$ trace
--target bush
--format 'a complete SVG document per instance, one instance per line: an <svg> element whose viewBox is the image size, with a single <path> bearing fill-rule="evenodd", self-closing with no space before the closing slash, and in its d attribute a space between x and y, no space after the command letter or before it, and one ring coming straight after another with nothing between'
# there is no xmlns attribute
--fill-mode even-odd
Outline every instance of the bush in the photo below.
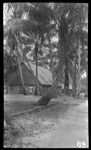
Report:
<svg viewBox="0 0 91 150"><path fill-rule="evenodd" d="M85 78L81 80L80 89L81 94L82 93L86 93L87 91L87 82L86 78Z"/></svg>
<svg viewBox="0 0 91 150"><path fill-rule="evenodd" d="M17 139L23 134L23 130L21 126L16 123L13 123L7 127L4 131L4 143L5 147L13 147L14 144L17 144Z"/></svg>

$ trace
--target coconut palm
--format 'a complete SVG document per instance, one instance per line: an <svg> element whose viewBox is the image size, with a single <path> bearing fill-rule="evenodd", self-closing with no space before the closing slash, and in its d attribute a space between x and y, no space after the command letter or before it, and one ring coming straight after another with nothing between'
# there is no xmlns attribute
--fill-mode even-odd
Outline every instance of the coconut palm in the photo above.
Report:
<svg viewBox="0 0 91 150"><path fill-rule="evenodd" d="M65 65L65 79L64 83L65 87L65 92L68 93L69 83L69 65L70 57L69 59L70 53L71 52L72 54L72 51L70 51L70 48L75 41L74 40L78 38L78 32L80 36L80 33L84 31L82 30L85 25L86 25L85 22L86 19L85 14L87 14L87 6L82 5L84 4L72 3L73 4L68 3L64 4L66 3L62 3L58 4L54 4L54 8L56 17L57 27L58 25L59 41L59 61L58 70L62 70L64 68L63 66ZM81 36L82 38L82 33ZM74 50L73 53L74 55ZM60 68L61 65L61 69ZM60 75L60 71L59 72Z"/></svg>
<svg viewBox="0 0 91 150"><path fill-rule="evenodd" d="M82 4L75 3L71 4L67 3L54 3L54 5L53 9L55 13L55 22L57 26L59 37L59 54L58 52L59 57L59 61L58 65L56 69L57 75L58 76L57 78L58 80L60 75L61 79L62 79L63 70L65 65L65 69L64 71L65 75L65 79L64 83L65 87L65 93L68 94L69 82L69 68L70 54L73 53L74 57L72 58L76 58L75 53L74 51L70 51L70 48L73 44L77 38L77 34L79 35L81 35L77 33L79 32L80 34L80 31L83 32L83 28L85 23L84 23L86 19L85 16L85 6ZM40 104L47 104L49 102L53 95L55 88L57 89L57 86L54 86L50 89L49 93L40 99ZM81 38L79 37L79 41ZM74 78L75 80L76 82L76 78Z"/></svg>
<svg viewBox="0 0 91 150"><path fill-rule="evenodd" d="M20 19L11 20L6 27L7 32L5 33L9 33L11 30L15 38L16 37L17 37L20 31L21 31L28 34L34 33L37 38L38 36L39 41L42 43L44 37L44 33L48 33L46 32L50 30L50 18L52 18L54 22L53 26L56 25L55 30L56 28L59 36L59 50L58 48L59 61L57 69L56 68L57 75L60 75L60 78L62 78L64 66L65 68L65 91L68 95L69 79L69 71L70 49L71 45L73 45L74 40L74 36L75 36L74 32L79 30L79 27L81 30L84 21L83 6L82 4L72 4L66 3L68 4L58 3L60 4L54 3L52 7L52 8L49 9L49 6L45 6L48 4L34 3L33 2L33 7L28 8L28 10L29 18L26 20L20 18ZM47 94L46 94L39 100L38 104L43 105L47 105L50 100L55 94L57 91L57 84L53 84L53 85ZM23 53L19 45L19 50L18 48L17 52L20 58L21 56L28 64L28 62L25 56L22 56Z"/></svg>
<svg viewBox="0 0 91 150"><path fill-rule="evenodd" d="M18 44L17 55L22 59L28 62L26 58L26 54L25 56L23 51L23 54L22 51L21 46L18 39L19 35L20 31L21 32L25 33L29 35L30 34L34 34L36 38L35 39L34 43L41 41L42 44L43 40L43 37L45 32L49 32L48 31L50 27L48 26L49 24L50 19L49 16L51 15L47 16L47 11L48 13L49 9L45 4L40 5L42 4L36 4L35 2L34 6L35 6L34 8L30 6L28 6L28 12L26 12L30 15L28 15L28 19L26 20L19 18L19 16L20 15L21 16L22 12L21 8L24 8L24 5L20 7L19 7L19 15L14 14L16 14L17 14L17 9L14 8L16 8L16 4L11 5L14 9L14 10L13 14L14 12L13 18L14 16L14 15L16 16L14 17L17 18L15 17L17 16L18 19L17 19L13 19L7 22L7 23L4 29L5 36L9 35L8 36L8 37L13 36L13 38L16 42ZM37 67L37 55L38 51L36 51L36 71L38 71ZM36 73L36 77L38 80L38 72ZM45 14L45 9L47 10ZM24 82L21 83L24 85ZM22 82L23 80L23 79L22 77ZM30 18L32 17L33 19ZM23 77L22 75L20 76ZM27 5L26 3L25 5ZM10 39L9 40L10 42ZM36 44L35 45L36 47Z"/></svg>

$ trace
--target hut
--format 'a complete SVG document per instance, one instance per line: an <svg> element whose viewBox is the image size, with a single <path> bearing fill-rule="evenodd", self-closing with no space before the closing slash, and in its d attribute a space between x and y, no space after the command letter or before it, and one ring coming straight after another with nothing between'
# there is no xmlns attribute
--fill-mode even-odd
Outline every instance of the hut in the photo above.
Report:
<svg viewBox="0 0 91 150"><path fill-rule="evenodd" d="M20 63L22 71L22 72L24 83L27 93L28 94L34 94L35 89L36 85L36 66L30 62L29 61L30 68L31 66L31 70L28 66L26 62L22 62ZM40 66L38 66L38 81L41 91L40 90L38 94L40 95L45 93L51 86L53 82L52 75L50 71ZM8 80L7 83L9 90L8 90L10 94L23 94L23 90L22 85L20 74L19 68L17 68L17 70L13 73L8 76Z"/></svg>

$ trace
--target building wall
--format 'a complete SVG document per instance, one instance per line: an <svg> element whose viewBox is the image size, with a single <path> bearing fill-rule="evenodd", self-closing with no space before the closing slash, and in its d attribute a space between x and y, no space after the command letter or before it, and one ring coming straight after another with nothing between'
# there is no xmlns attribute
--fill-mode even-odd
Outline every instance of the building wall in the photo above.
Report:
<svg viewBox="0 0 91 150"><path fill-rule="evenodd" d="M23 90L21 86L11 86L9 92L9 94L23 94Z"/></svg>
<svg viewBox="0 0 91 150"><path fill-rule="evenodd" d="M9 89L7 91L9 92L4 91L4 94L7 94L5 93L10 94L23 94L23 91L22 86L12 86L7 88ZM35 90L35 86L25 86L26 90L28 95L34 94ZM50 86L43 85L42 87L41 85L41 94L38 95L43 95L44 94L49 90Z"/></svg>
<svg viewBox="0 0 91 150"><path fill-rule="evenodd" d="M10 87L8 92L10 93L8 94L23 94L23 90L22 86L12 86ZM33 90L33 86L31 89L29 86L25 86L27 93L28 94L32 94Z"/></svg>

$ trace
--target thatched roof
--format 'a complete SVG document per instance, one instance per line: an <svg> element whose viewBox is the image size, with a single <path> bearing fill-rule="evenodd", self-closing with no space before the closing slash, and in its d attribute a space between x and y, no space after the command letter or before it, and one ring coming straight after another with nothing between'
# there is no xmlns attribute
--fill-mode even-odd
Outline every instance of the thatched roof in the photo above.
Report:
<svg viewBox="0 0 91 150"><path fill-rule="evenodd" d="M36 74L36 67L33 63L32 65L29 61L30 66L32 70L32 72L30 71L26 63L24 62L25 63L21 63L22 73L23 71L24 84L27 86L35 85L36 84L35 79L35 77L34 77ZM53 81L52 79L52 75L50 71L42 67L38 66L38 80L41 85L52 85ZM9 74L8 83L10 85L16 86L20 86L22 85L21 82L20 73L18 68L17 71L14 73L10 75Z"/></svg>
<svg viewBox="0 0 91 150"><path fill-rule="evenodd" d="M52 85L53 81L51 72L48 70L40 66L38 66L38 79L41 84L46 85ZM33 64L29 62L31 68L35 76L36 76L36 66ZM29 69L27 64L25 61L25 64L27 67Z"/></svg>

